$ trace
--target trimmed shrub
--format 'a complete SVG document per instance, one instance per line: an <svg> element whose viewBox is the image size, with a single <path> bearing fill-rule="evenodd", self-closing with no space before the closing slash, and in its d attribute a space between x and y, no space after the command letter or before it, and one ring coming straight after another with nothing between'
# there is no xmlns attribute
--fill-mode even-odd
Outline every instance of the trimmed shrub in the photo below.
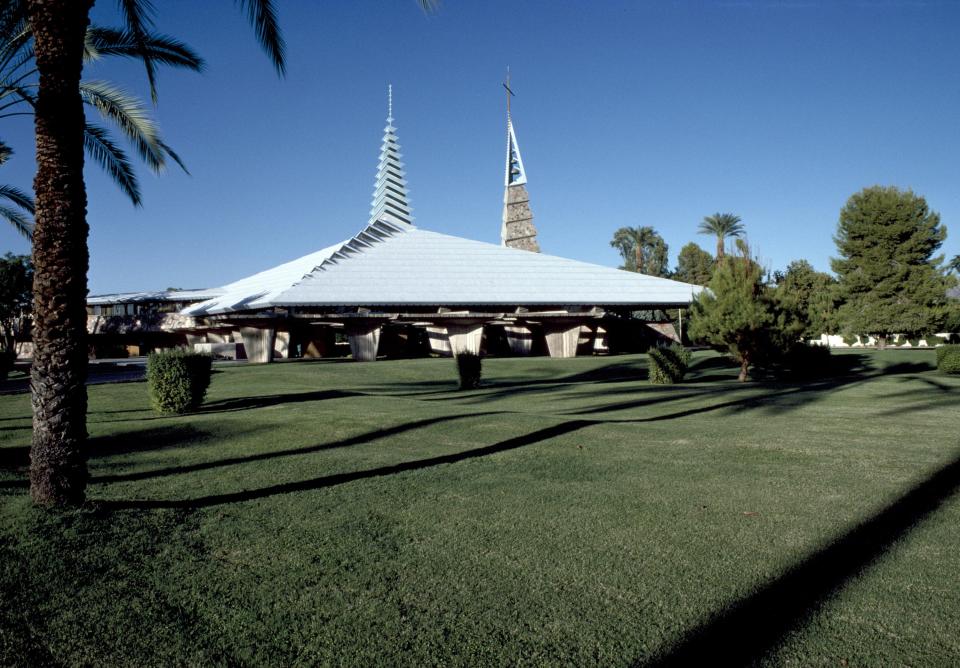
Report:
<svg viewBox="0 0 960 668"><path fill-rule="evenodd" d="M468 389L474 389L480 386L481 372L481 357L475 353L467 352L461 352L456 355L456 360L459 377L459 387L461 390Z"/></svg>
<svg viewBox="0 0 960 668"><path fill-rule="evenodd" d="M668 347L658 348L652 348L648 350L649 368L649 379L652 384L673 384L682 381L688 369L691 359L691 352L676 343Z"/></svg>
<svg viewBox="0 0 960 668"><path fill-rule="evenodd" d="M960 375L960 345L954 344L940 346L936 350L937 367L940 372L953 375Z"/></svg>
<svg viewBox="0 0 960 668"><path fill-rule="evenodd" d="M148 357L147 368L147 377L152 406L161 413L184 413L197 408L202 404L210 382L212 359L209 354L178 350L152 352Z"/></svg>
<svg viewBox="0 0 960 668"><path fill-rule="evenodd" d="M858 342L859 338L857 335L845 334L842 338L843 342L849 346L852 346Z"/></svg>

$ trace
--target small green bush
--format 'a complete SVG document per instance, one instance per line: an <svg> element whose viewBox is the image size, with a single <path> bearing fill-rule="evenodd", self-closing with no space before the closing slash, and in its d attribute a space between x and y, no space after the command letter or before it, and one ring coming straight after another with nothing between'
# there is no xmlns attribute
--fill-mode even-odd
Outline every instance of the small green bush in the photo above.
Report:
<svg viewBox="0 0 960 668"><path fill-rule="evenodd" d="M691 352L676 343L663 348L652 348L648 351L649 367L649 379L652 384L674 384L682 381L688 369L691 359Z"/></svg>
<svg viewBox="0 0 960 668"><path fill-rule="evenodd" d="M456 360L459 377L460 389L474 389L480 386L481 372L481 357L475 353L467 352L461 352L456 355Z"/></svg>
<svg viewBox="0 0 960 668"><path fill-rule="evenodd" d="M147 377L152 406L161 413L184 413L201 406L210 382L212 361L211 355L180 350L152 352L147 359Z"/></svg>
<svg viewBox="0 0 960 668"><path fill-rule="evenodd" d="M846 334L843 337L843 342L849 346L852 346L858 342L858 335Z"/></svg>
<svg viewBox="0 0 960 668"><path fill-rule="evenodd" d="M936 350L937 368L942 373L954 375L960 375L960 345L954 344L940 346Z"/></svg>

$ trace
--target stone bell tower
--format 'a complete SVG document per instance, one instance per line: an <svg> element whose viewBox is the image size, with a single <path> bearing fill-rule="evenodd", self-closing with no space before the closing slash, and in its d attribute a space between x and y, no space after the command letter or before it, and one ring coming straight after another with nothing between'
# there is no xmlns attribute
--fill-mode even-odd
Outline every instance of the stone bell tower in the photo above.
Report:
<svg viewBox="0 0 960 668"><path fill-rule="evenodd" d="M507 92L507 144L504 203L501 232L501 242L503 246L536 252L540 251L537 239L537 231L533 223L533 216L529 202L529 196L526 186L527 180L511 116L510 99L514 94L509 85L509 69L507 81L504 85Z"/></svg>

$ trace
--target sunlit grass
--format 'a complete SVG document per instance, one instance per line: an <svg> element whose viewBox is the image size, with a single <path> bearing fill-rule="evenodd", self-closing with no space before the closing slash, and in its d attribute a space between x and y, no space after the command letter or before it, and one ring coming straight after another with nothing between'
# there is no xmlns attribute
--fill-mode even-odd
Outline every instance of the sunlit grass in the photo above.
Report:
<svg viewBox="0 0 960 668"><path fill-rule="evenodd" d="M27 395L0 396L0 663L132 665L209 664L633 664L670 656L684 637L736 602L742 603L897 500L960 457L960 379L936 373L931 351L889 351L839 355L849 370L836 379L812 384L736 383L736 372L711 353L697 353L688 381L671 387L646 383L646 357L486 359L483 388L460 392L452 360L289 363L219 369L201 413L165 418L150 411L145 383L90 387L91 478L88 508L60 514L32 509L24 496L30 421ZM841 583L817 600L777 605L792 615L782 634L752 638L754 654L770 664L948 664L960 662L959 505L948 483L935 509L922 511L851 573L824 572Z"/></svg>

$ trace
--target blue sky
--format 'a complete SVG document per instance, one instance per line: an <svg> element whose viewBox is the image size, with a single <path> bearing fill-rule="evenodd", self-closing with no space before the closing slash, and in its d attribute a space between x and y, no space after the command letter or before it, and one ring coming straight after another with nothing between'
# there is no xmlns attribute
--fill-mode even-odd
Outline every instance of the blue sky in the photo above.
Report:
<svg viewBox="0 0 960 668"><path fill-rule="evenodd" d="M615 267L620 261L608 241L619 226L652 225L667 239L672 261L689 240L711 249L711 240L695 233L702 216L723 210L742 216L755 252L773 270L801 257L828 270L839 209L853 192L873 184L908 186L926 197L948 228L947 256L960 253L960 19L960 2L751 1L707 2L445 1L436 15L424 16L413 0L354 2L278 1L288 49L288 76L279 80L232 2L158 1L157 29L185 40L208 60L204 75L162 70L157 116L166 139L188 163L190 177L173 168L159 178L140 168L145 207L136 210L94 166L87 167L92 292L221 285L348 237L365 225L385 115L387 83L394 84L396 124L404 151L417 225L427 229L499 243L505 137L502 80L509 64L516 94L513 111L542 251ZM33 170L31 123L27 118L3 119L2 137L18 151L4 171L4 182L29 187ZM143 70L130 63L103 61L84 72L145 95ZM0 251L28 252L27 245L2 227ZM102 24L116 23L114 2L100 0L93 17Z"/></svg>

